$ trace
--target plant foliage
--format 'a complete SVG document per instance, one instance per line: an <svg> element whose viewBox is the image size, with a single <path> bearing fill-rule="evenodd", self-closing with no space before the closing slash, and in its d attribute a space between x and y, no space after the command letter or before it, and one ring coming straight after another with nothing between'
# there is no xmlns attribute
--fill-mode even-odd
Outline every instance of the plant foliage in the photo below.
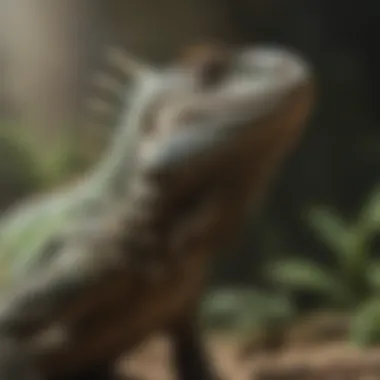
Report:
<svg viewBox="0 0 380 380"><path fill-rule="evenodd" d="M323 207L313 207L308 214L308 222L312 229L327 246L335 257L337 264L336 268L328 268L311 260L286 259L277 261L269 266L268 273L273 282L291 294L300 290L307 291L312 294L321 296L336 308L343 309L354 313L351 335L355 342L362 344L380 343L380 300L377 296L380 289L380 261L372 257L371 244L374 238L380 231L380 185L372 191L354 223L348 223L336 212Z"/></svg>

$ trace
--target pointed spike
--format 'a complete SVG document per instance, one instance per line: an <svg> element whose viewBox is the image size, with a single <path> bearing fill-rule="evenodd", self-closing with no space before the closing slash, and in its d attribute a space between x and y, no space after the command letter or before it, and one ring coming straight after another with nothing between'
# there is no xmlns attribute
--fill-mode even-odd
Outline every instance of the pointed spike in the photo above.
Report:
<svg viewBox="0 0 380 380"><path fill-rule="evenodd" d="M123 85L120 81L110 75L107 74L103 72L99 72L94 75L93 82L95 86L100 88L100 89L108 91L113 93L114 94L120 94L124 86Z"/></svg>
<svg viewBox="0 0 380 380"><path fill-rule="evenodd" d="M115 112L115 107L107 102L99 98L89 98L85 103L86 108L92 111L93 112L98 112L102 114L111 114Z"/></svg>
<svg viewBox="0 0 380 380"><path fill-rule="evenodd" d="M106 59L108 63L122 71L126 76L131 76L135 78L153 70L148 66L148 65L140 61L135 57L124 50L126 49L111 46L106 48L105 55Z"/></svg>

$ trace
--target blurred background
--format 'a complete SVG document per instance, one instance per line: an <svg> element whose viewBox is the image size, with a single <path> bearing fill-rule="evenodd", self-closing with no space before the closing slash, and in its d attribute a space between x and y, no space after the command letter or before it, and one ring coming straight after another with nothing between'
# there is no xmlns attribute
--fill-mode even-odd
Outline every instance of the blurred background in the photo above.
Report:
<svg viewBox="0 0 380 380"><path fill-rule="evenodd" d="M380 175L380 57L376 52L380 3L375 0L352 1L296 0L127 0L0 0L0 110L1 116L0 207L3 211L28 195L63 185L95 160L112 132L112 125L85 127L83 123L83 99L91 93L90 78L93 71L102 67L103 45L123 45L131 52L151 62L168 62L186 45L217 39L238 44L275 43L296 49L314 65L317 77L318 103L302 141L286 164L260 213L249 220L236 245L228 250L213 268L208 291L201 308L202 321L206 329L236 332L247 341L246 350L275 349L293 340L299 344L324 339L344 339L367 345L380 343L380 301L375 300L380 287Z"/></svg>

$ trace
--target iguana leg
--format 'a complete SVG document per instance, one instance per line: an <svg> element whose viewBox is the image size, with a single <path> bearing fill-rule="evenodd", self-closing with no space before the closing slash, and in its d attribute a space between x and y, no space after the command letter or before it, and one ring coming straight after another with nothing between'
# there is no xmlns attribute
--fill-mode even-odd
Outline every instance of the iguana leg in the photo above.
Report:
<svg viewBox="0 0 380 380"><path fill-rule="evenodd" d="M182 321L170 330L173 343L174 366L179 380L215 380L219 378L214 372L205 352L203 343L201 341L200 333L198 330L194 319L187 318L186 320Z"/></svg>

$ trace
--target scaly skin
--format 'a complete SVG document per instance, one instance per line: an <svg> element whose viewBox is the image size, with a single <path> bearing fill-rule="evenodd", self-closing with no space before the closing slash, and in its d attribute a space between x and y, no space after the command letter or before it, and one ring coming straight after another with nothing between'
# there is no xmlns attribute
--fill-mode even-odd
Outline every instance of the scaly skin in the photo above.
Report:
<svg viewBox="0 0 380 380"><path fill-rule="evenodd" d="M195 60L188 59L171 67L153 72L140 83L140 100L145 99L140 109L136 100L134 111L138 108L140 137L126 196L97 215L99 222L70 233L61 240L53 256L45 266L22 278L6 292L0 305L0 328L4 335L16 342L44 379L93 378L95 369L101 378L112 377L107 372L110 365L124 350L131 350L153 332L165 329L172 335L175 349L174 359L180 379L209 379L213 376L202 354L193 317L202 288L204 274L207 264L217 250L234 236L242 221L249 202L259 203L274 174L299 137L312 101L311 71L299 58L281 49L257 48L222 54L205 51ZM55 327L59 333L55 343L41 342L44 333L53 332Z"/></svg>

